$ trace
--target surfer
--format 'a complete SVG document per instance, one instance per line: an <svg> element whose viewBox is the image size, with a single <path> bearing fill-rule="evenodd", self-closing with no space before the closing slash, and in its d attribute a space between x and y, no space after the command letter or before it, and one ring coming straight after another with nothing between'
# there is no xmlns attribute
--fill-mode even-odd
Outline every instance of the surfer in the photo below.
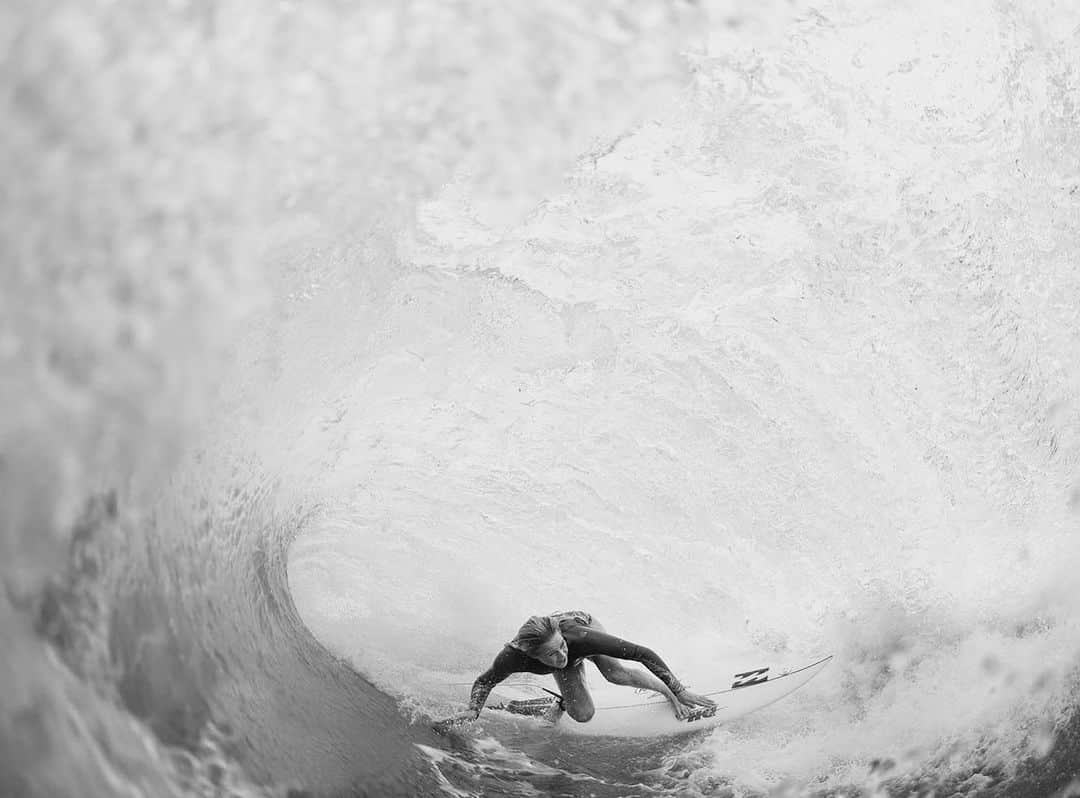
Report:
<svg viewBox="0 0 1080 798"><path fill-rule="evenodd" d="M577 722L586 723L593 717L595 709L585 682L584 661L590 659L607 680L615 684L652 690L665 695L677 718L684 719L692 706L713 707L716 702L686 689L657 654L648 648L608 634L602 625L587 612L573 611L544 616L532 616L522 625L513 639L505 644L488 669L478 677L472 686L468 710L438 722L436 728L441 729L477 718L493 688L513 673L552 674L560 690L561 700L554 704L547 718L554 723L564 710ZM643 664L651 673L624 665L627 660Z"/></svg>

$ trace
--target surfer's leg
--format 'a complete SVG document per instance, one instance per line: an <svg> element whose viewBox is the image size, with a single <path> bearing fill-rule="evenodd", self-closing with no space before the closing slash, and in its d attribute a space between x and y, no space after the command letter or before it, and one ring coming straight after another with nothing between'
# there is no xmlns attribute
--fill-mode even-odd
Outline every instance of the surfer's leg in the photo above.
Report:
<svg viewBox="0 0 1080 798"><path fill-rule="evenodd" d="M541 717L543 721L553 725L559 720L564 712L562 700L556 700L545 710Z"/></svg>
<svg viewBox="0 0 1080 798"><path fill-rule="evenodd" d="M619 660L610 656L600 655L593 655L590 658L607 681L616 684L629 686L633 682L633 677L631 668L625 665Z"/></svg>
<svg viewBox="0 0 1080 798"><path fill-rule="evenodd" d="M637 668L632 667L613 657L602 655L595 655L590 658L601 672L607 681L615 684L653 690L668 698L672 697L670 692L659 678L652 674Z"/></svg>
<svg viewBox="0 0 1080 798"><path fill-rule="evenodd" d="M575 666L555 671L553 675L561 693L565 710L575 721L583 723L589 721L596 712L585 682L584 667L584 661Z"/></svg>

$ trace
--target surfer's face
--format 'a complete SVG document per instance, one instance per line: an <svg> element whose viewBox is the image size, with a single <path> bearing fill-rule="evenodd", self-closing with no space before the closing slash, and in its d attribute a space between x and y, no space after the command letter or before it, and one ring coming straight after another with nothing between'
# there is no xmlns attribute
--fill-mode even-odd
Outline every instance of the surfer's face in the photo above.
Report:
<svg viewBox="0 0 1080 798"><path fill-rule="evenodd" d="M556 633L536 648L532 655L542 663L558 669L564 668L568 661L568 647L565 639L560 633Z"/></svg>

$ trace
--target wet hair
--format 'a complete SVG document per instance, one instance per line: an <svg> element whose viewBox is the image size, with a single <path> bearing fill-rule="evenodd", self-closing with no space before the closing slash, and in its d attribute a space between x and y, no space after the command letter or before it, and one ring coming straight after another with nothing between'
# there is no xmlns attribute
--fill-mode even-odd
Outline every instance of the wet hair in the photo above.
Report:
<svg viewBox="0 0 1080 798"><path fill-rule="evenodd" d="M528 654L534 651L560 630L557 620L551 616L531 616L520 628L511 643L512 646Z"/></svg>

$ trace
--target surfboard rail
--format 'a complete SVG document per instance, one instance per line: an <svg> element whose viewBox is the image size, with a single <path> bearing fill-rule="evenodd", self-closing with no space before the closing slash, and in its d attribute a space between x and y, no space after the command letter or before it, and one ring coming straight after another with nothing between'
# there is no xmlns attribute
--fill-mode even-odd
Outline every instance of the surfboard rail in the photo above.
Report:
<svg viewBox="0 0 1080 798"><path fill-rule="evenodd" d="M556 725L556 730L563 733L591 736L647 737L685 734L707 729L764 708L794 692L823 670L834 656L829 655L803 666L770 675L770 667L751 669L734 675L729 687L701 693L717 702L717 706L695 708L683 719L676 718L665 698L655 695L647 700L623 703L605 703L608 697L594 697L596 712L590 721L581 724L564 714ZM538 696L535 691L545 689L536 685L511 685L500 690L498 686L495 691L505 700L502 704L490 705L491 709L526 715L542 715L558 698Z"/></svg>

